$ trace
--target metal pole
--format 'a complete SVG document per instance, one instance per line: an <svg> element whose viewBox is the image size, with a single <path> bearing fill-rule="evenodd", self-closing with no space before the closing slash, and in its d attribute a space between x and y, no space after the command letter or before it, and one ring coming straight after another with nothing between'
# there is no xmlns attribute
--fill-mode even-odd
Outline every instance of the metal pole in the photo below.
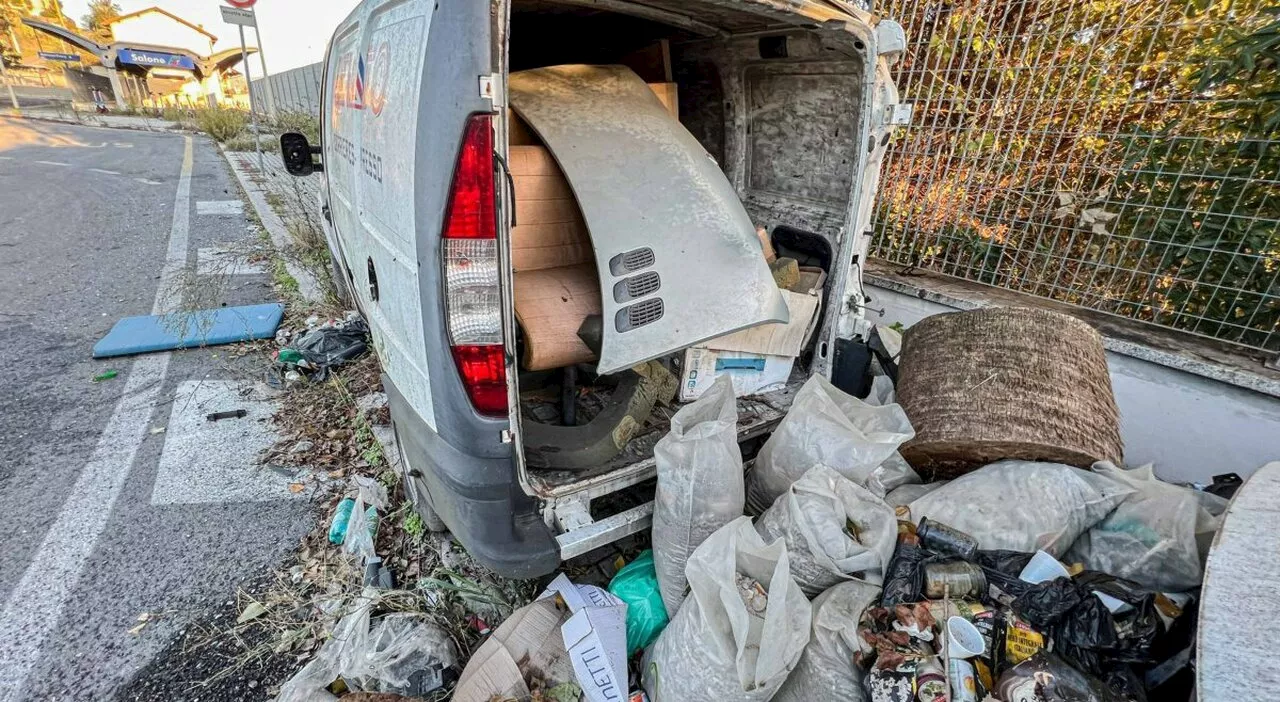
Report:
<svg viewBox="0 0 1280 702"><path fill-rule="evenodd" d="M256 17L256 8L251 6L250 11L253 17L255 36L258 43L258 47L259 56L262 68L262 77L266 101L266 107L268 115L272 118L276 118L276 102L274 96L274 92L269 80L269 75L265 61L265 55L260 30Z"/></svg>
<svg viewBox="0 0 1280 702"><path fill-rule="evenodd" d="M0 76L6 85L12 106L15 111L20 111L20 105L12 84L4 64L3 57L0 55Z"/></svg>
<svg viewBox="0 0 1280 702"><path fill-rule="evenodd" d="M127 108L127 103L125 99L123 83L120 78L120 73L119 69L112 67L108 67L108 77L114 94L117 107L123 110Z"/></svg>
<svg viewBox="0 0 1280 702"><path fill-rule="evenodd" d="M261 149L256 112L252 92L244 29L244 25L238 25L242 54L242 63L250 107L252 128L260 173L265 174L265 169L263 163L263 157Z"/></svg>

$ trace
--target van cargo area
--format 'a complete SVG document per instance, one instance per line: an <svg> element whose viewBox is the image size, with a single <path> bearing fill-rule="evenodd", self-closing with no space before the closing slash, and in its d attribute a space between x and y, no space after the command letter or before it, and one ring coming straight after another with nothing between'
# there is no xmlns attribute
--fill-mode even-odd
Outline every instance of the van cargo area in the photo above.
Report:
<svg viewBox="0 0 1280 702"><path fill-rule="evenodd" d="M786 414L799 387L817 374L853 395L867 396L872 326L863 319L862 269L880 166L892 127L905 121L888 66L905 48L902 27L837 2L751 3L597 0L502 0L485 7L466 3L364 5L336 31L327 58L322 146L314 150L300 134L287 151L297 174L324 169L324 227L341 279L370 326L404 460L407 493L426 524L451 531L481 562L511 577L544 574L564 560L648 528L653 510L654 448L674 413L727 377L740 407L739 437L748 456Z"/></svg>
<svg viewBox="0 0 1280 702"><path fill-rule="evenodd" d="M914 270L925 261L868 262L881 166L895 127L911 122L912 105L900 103L891 70L908 49L902 27L843 0L364 0L329 43L320 148L299 133L281 137L290 173L322 172L324 233L379 358L406 509L362 474L336 541L341 502L328 538L361 561L365 585L381 590L417 578L431 617L455 619L454 643L475 643L452 691L445 673L458 667L445 650L417 666L434 676L413 690L347 666L387 623L390 600L344 614L331 637L280 698L305 701L340 677L367 691L450 694L460 702L511 699L779 700L1196 699L1192 684L1237 678L1240 640L1264 663L1274 636L1248 634L1226 612L1265 607L1276 569L1260 552L1280 463L1246 474L1226 472L1273 453L1280 379L1210 365L1207 345L1164 346L1153 331L1117 333L1119 321L1075 307ZM1182 451L1203 452L1162 476L1156 465ZM1043 191L1044 217L1075 198ZM893 195L888 204L910 207L933 197ZM402 532L376 530L406 514ZM911 54L904 70L931 71Z"/></svg>
<svg viewBox="0 0 1280 702"><path fill-rule="evenodd" d="M727 8L713 20L679 26L593 7L537 1L512 3L510 23L510 73L561 65L625 66L641 78L724 172L754 224L767 232L778 257L789 258L827 281L846 221L858 156L864 68L850 33L788 30L760 15ZM589 424L603 408L627 401L614 396L614 385L594 385L590 367L574 367L593 356L584 344L565 352L531 335L575 337L584 315L580 298L600 294L601 286L591 264L590 241L572 192L553 163L547 164L541 139L515 111L507 111L508 159L514 180L516 225L511 238L518 325L517 357L522 360L519 388L522 433L528 435L531 425ZM542 451L525 444L528 488L542 497L563 496L606 481L615 489L652 477L652 452L680 401L659 402L629 430L630 439L610 458L574 471L548 468ZM795 390L811 372L818 343L815 335L788 374L762 392L740 399L740 437L743 441L766 434L786 414ZM664 185L639 172L619 187L661 189ZM661 361L678 379L682 374L683 349L674 349ZM538 298L540 316L523 313L529 296ZM564 294L547 304L540 290L547 285ZM671 243L656 232L647 243L658 249ZM566 199L568 214L545 214ZM564 328L546 332L547 317ZM558 359L570 372L550 370ZM566 390L565 378L580 380ZM616 433L617 425L596 429ZM540 163L529 164L531 150ZM576 406L565 413L566 399Z"/></svg>

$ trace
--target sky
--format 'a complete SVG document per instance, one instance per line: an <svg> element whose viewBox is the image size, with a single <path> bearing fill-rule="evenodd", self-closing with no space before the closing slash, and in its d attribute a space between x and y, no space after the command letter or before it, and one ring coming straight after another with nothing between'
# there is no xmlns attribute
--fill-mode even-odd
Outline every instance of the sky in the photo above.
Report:
<svg viewBox="0 0 1280 702"><path fill-rule="evenodd" d="M358 4L358 0L259 0L255 6L261 37L261 45L269 72L274 74L321 60L329 38L337 25ZM239 46L237 27L222 22L218 0L115 0L125 14L153 6L159 7L194 24L203 24L205 30L219 37L214 47L215 51ZM64 12L78 23L87 12L88 0L63 0ZM246 43L251 46L260 44L253 38L253 28L246 28ZM250 59L252 78L259 78L260 64Z"/></svg>

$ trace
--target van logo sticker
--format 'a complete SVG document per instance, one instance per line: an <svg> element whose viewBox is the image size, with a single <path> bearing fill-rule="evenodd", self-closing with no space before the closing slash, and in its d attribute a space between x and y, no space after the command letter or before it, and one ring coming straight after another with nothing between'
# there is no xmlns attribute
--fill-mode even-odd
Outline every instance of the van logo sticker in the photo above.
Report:
<svg viewBox="0 0 1280 702"><path fill-rule="evenodd" d="M354 86L353 99L350 105L353 109L364 109L364 95L365 75L366 69L363 56L357 56L357 71L354 82Z"/></svg>
<svg viewBox="0 0 1280 702"><path fill-rule="evenodd" d="M389 46L386 41L369 48L367 60L364 55L353 53L346 54L339 61L334 83L333 110L333 120L335 129L341 120L339 114L343 108L364 110L367 106L375 116L380 115L387 102L388 86L390 75Z"/></svg>
<svg viewBox="0 0 1280 702"><path fill-rule="evenodd" d="M380 115L387 101L387 90L390 74L389 47L385 41L374 47L369 48L368 106L375 116Z"/></svg>
<svg viewBox="0 0 1280 702"><path fill-rule="evenodd" d="M363 109L363 88L361 75L364 71L363 62L356 53L348 53L341 56L338 60L333 84L332 111L332 126L336 131L341 123L341 115L345 108Z"/></svg>

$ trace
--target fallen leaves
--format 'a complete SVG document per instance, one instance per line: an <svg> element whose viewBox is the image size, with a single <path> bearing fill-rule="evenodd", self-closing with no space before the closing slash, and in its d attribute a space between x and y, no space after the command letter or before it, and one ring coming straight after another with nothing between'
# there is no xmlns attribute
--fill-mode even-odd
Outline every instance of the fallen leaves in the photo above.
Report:
<svg viewBox="0 0 1280 702"><path fill-rule="evenodd" d="M135 636L140 634L147 625L154 617L154 615L148 612L144 612L138 616L136 620L139 623L127 630L128 633Z"/></svg>
<svg viewBox="0 0 1280 702"><path fill-rule="evenodd" d="M255 600L250 602L243 610L235 623L241 624L255 619L261 616L267 612L267 607Z"/></svg>

